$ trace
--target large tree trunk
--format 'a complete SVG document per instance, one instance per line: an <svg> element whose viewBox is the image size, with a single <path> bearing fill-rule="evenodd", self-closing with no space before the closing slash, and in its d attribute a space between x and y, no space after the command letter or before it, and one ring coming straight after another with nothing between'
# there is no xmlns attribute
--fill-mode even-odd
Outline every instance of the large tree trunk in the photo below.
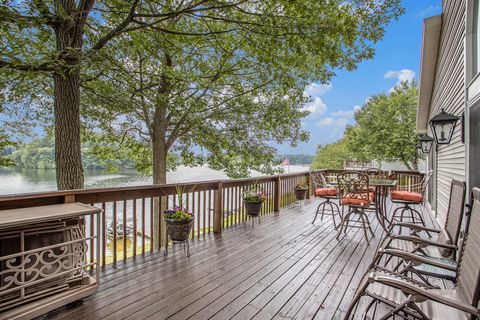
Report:
<svg viewBox="0 0 480 320"><path fill-rule="evenodd" d="M159 129L154 129L152 140L153 162L153 184L166 184L167 162L167 153L164 134L163 136Z"/></svg>
<svg viewBox="0 0 480 320"><path fill-rule="evenodd" d="M56 0L55 9L57 15L70 18L55 27L57 53L63 64L62 69L54 73L54 104L55 126L55 149L57 186L59 190L74 189L80 189L84 187L84 179L81 158L80 125L80 65L83 42L83 29L84 23L93 2L87 7L78 9L75 0ZM84 9L86 12L78 12Z"/></svg>
<svg viewBox="0 0 480 320"><path fill-rule="evenodd" d="M167 162L167 154L168 152L165 141L165 131L163 129L161 124L156 123L154 126L151 139L152 139L153 165L153 184L166 184ZM158 198L154 198L154 208L153 225L154 229L152 233L152 244L154 248L159 248L167 242L166 233L166 226L164 221L161 217L163 211L166 210L166 197L162 197L162 201Z"/></svg>
<svg viewBox="0 0 480 320"><path fill-rule="evenodd" d="M167 77L165 75L162 79L162 83L158 91L161 102L157 105L156 105L152 123L150 129L152 143L153 161L153 184L166 184L167 162L167 156L169 147L167 144L167 130L168 126L167 113L168 100L170 85ZM156 198L154 205L154 212L159 214L154 214L154 218L153 222L154 228L152 235L153 235L153 245L159 248L164 244L168 244L165 221L161 218L161 214L166 208L167 197L162 197L160 202L160 198ZM165 53L165 65L172 66L172 61L169 55Z"/></svg>
<svg viewBox="0 0 480 320"><path fill-rule="evenodd" d="M81 157L80 126L80 79L78 71L73 71L66 74L54 74L54 87L55 99L54 103L55 119L55 149L57 186L59 190L80 189L84 187L84 178Z"/></svg>

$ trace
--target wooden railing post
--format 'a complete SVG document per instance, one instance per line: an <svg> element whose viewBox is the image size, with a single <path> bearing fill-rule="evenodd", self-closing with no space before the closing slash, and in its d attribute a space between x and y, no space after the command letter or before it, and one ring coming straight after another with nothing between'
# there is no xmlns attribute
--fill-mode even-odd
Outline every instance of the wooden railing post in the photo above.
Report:
<svg viewBox="0 0 480 320"><path fill-rule="evenodd" d="M222 232L222 227L223 205L223 185L221 181L219 181L214 196L214 233L219 234Z"/></svg>
<svg viewBox="0 0 480 320"><path fill-rule="evenodd" d="M311 198L312 191L311 184L311 180L310 173L307 173L306 176L306 180L307 192L306 196L307 200L310 200Z"/></svg>
<svg viewBox="0 0 480 320"><path fill-rule="evenodd" d="M75 195L73 194L71 195L65 195L64 198L64 203L71 203L75 202Z"/></svg>
<svg viewBox="0 0 480 320"><path fill-rule="evenodd" d="M279 213L280 211L280 207L281 191L281 187L280 189L281 183L280 176L276 176L274 183L274 211L275 213Z"/></svg>
<svg viewBox="0 0 480 320"><path fill-rule="evenodd" d="M154 208L153 209L151 217L152 221L153 229L151 232L151 249L159 249L161 246L160 228L161 223L160 219L161 217L160 198L158 197L153 197L152 199L153 203L150 205Z"/></svg>

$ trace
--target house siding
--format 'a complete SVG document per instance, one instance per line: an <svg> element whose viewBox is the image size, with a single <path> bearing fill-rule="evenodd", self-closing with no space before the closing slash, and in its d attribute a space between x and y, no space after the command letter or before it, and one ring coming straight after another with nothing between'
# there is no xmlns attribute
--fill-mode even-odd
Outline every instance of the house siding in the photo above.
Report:
<svg viewBox="0 0 480 320"><path fill-rule="evenodd" d="M436 71L430 108L429 118L433 117L443 109L447 112L460 116L465 111L465 48L466 26L465 22L466 6L465 1L445 0L443 4L442 27ZM434 175L436 190L432 205L435 209L438 221L443 224L446 216L451 182L453 178L464 182L466 175L465 145L461 140L461 124L458 124L450 145L440 145L437 152L436 160L433 164Z"/></svg>

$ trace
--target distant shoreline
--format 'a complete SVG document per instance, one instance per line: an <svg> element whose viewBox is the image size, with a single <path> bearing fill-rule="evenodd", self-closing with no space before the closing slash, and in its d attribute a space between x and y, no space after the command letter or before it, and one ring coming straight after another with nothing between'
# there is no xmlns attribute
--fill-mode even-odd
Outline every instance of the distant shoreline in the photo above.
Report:
<svg viewBox="0 0 480 320"><path fill-rule="evenodd" d="M0 167L0 195L37 192L52 191L56 190L55 169L30 169L15 167ZM152 177L144 175L133 170L122 170L116 173L110 173L104 170L85 170L85 186L87 189L111 187L152 185ZM167 173L167 183L176 183L226 179L230 179L224 172L211 169L205 166L199 167L190 167L180 166L174 171ZM289 169L285 166L285 173L301 172L309 170L309 166L291 165ZM260 176L265 174L257 172L252 172L251 176Z"/></svg>

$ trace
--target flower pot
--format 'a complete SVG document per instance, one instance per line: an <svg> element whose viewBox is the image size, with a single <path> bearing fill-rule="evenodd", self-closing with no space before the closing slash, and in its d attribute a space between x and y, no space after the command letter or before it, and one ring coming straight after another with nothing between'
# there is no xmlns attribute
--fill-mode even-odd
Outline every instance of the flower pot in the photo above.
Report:
<svg viewBox="0 0 480 320"><path fill-rule="evenodd" d="M193 225L194 218L193 217L189 220L177 220L169 219L165 218L166 225L167 229L167 233L170 239L174 241L184 241L188 239Z"/></svg>
<svg viewBox="0 0 480 320"><path fill-rule="evenodd" d="M307 191L309 189L305 188L294 188L294 192L295 194L296 200L305 200Z"/></svg>
<svg viewBox="0 0 480 320"><path fill-rule="evenodd" d="M259 216L260 212L262 208L263 201L244 201L246 213L250 216Z"/></svg>

